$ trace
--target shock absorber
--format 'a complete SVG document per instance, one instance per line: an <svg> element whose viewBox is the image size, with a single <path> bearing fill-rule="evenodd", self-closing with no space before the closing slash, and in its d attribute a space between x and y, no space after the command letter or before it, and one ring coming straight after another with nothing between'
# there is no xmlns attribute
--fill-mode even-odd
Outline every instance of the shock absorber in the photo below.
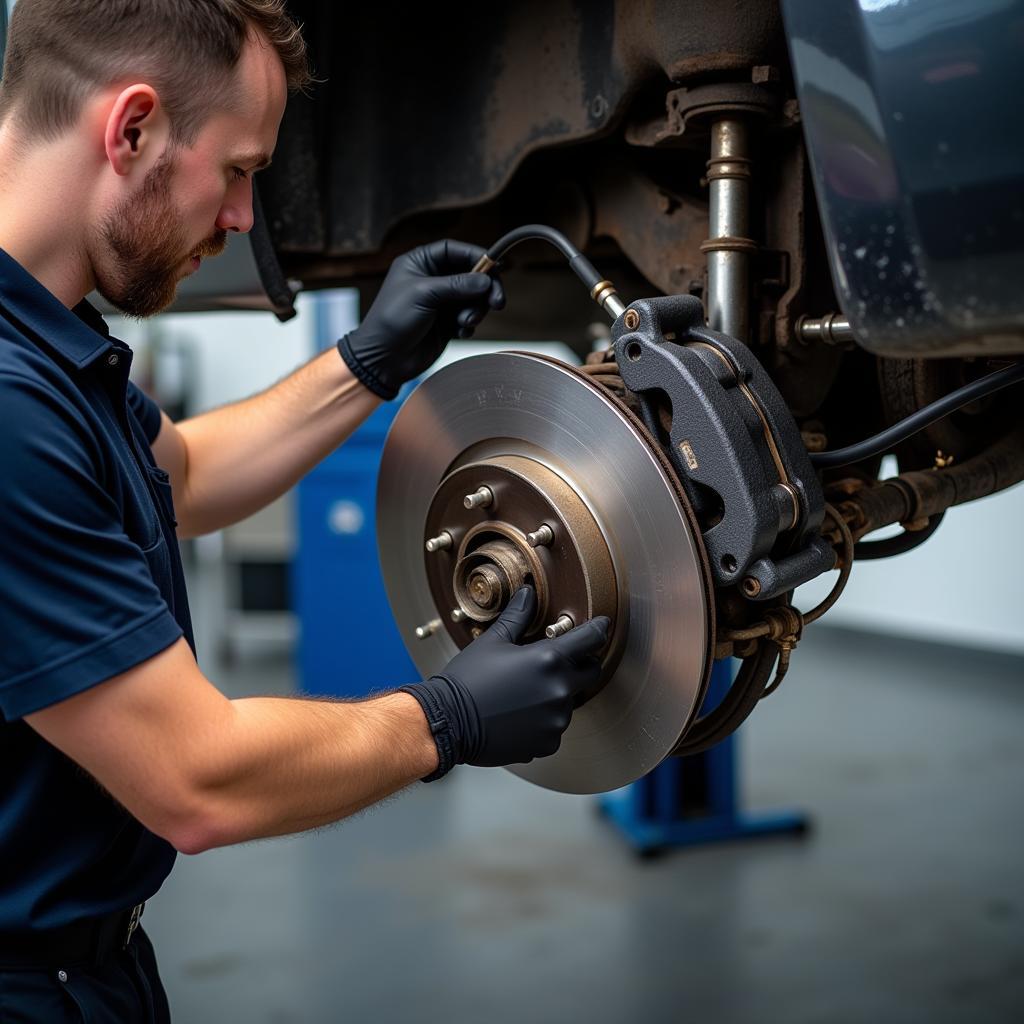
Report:
<svg viewBox="0 0 1024 1024"><path fill-rule="evenodd" d="M734 116L714 122L711 127L710 158L707 163L707 177L709 185L709 238L700 246L707 259L707 292L705 298L705 313L709 327L745 343L749 343L749 317L750 301L749 264L750 254L756 250L756 243L749 238L750 170L748 125Z"/></svg>

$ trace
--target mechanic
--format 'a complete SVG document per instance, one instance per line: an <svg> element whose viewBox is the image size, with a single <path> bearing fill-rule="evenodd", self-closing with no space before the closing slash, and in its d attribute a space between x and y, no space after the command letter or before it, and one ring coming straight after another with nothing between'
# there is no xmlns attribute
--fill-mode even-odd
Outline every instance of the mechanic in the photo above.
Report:
<svg viewBox="0 0 1024 1024"><path fill-rule="evenodd" d="M180 280L222 249L227 233L252 227L252 174L270 161L288 92L309 83L304 43L279 0L20 0L13 12L0 99L0 577L0 1020L164 1021L170 1017L151 945L138 924L142 906L167 876L177 854L314 828L339 820L417 780L438 779L456 764L504 765L554 753L578 703L595 688L609 621L597 618L554 640L519 643L535 612L532 590L519 590L494 626L429 680L359 702L261 698L227 700L197 668L177 537L223 528L267 505L340 444L376 406L429 367L453 335L465 335L504 298L498 278L469 272L483 250L458 242L435 242L396 259L363 323L328 351L254 398L175 424L127 379L132 355L83 299L93 288L130 317L149 317L170 303Z"/></svg>

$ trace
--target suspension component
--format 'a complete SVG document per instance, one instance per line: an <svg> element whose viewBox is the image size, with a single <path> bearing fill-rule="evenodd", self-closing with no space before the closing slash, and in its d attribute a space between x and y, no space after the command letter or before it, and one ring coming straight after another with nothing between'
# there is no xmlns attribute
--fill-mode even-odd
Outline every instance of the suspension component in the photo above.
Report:
<svg viewBox="0 0 1024 1024"><path fill-rule="evenodd" d="M708 326L742 342L748 341L750 296L749 279L749 259L758 246L749 236L749 211L750 173L748 130L746 123L738 118L732 117L714 122L711 127L711 153L706 167L709 186L709 238L700 246L707 258L707 277L706 310Z"/></svg>

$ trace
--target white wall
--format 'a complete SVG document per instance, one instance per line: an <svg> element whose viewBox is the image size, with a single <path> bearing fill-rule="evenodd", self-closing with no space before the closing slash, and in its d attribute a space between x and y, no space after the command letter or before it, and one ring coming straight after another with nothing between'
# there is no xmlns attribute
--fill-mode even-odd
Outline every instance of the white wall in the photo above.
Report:
<svg viewBox="0 0 1024 1024"><path fill-rule="evenodd" d="M154 352L164 353L156 369L158 390L161 384L160 371L176 366L171 356L178 352L184 355L183 367L191 383L190 410L197 413L249 396L266 388L314 355L317 319L312 296L300 296L297 303L298 315L283 325L270 313L259 311L192 313L166 313L142 324L111 316L107 317L113 333L127 341L142 359L151 358Z"/></svg>

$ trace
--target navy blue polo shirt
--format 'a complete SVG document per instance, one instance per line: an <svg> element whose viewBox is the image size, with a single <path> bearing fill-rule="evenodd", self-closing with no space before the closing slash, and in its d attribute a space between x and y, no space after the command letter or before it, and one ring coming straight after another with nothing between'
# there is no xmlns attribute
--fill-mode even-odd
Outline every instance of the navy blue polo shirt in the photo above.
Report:
<svg viewBox="0 0 1024 1024"><path fill-rule="evenodd" d="M0 933L45 929L127 908L153 895L169 872L176 854L169 844L146 829L79 766L40 737L22 718L125 672L192 633L167 475L155 465L150 447L160 428L160 410L127 379L133 353L110 335L100 315L85 302L72 311L0 249Z"/></svg>

